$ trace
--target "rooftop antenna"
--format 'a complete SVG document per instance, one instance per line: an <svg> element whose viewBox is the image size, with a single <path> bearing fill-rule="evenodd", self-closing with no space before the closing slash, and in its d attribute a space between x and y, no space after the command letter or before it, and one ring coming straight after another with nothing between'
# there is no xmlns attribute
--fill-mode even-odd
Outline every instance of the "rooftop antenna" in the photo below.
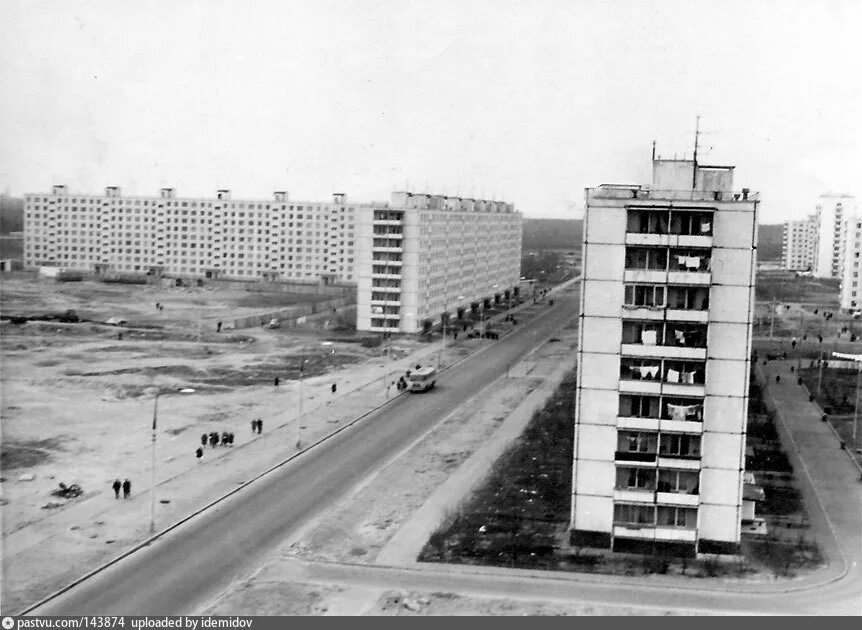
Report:
<svg viewBox="0 0 862 630"><path fill-rule="evenodd" d="M692 190L694 190L696 186L697 166L698 147L700 132L699 125L701 117L700 115L696 115L696 125L694 146L693 161L693 169Z"/></svg>
<svg viewBox="0 0 862 630"><path fill-rule="evenodd" d="M654 161L656 158L656 140L653 140L652 143L652 160Z"/></svg>

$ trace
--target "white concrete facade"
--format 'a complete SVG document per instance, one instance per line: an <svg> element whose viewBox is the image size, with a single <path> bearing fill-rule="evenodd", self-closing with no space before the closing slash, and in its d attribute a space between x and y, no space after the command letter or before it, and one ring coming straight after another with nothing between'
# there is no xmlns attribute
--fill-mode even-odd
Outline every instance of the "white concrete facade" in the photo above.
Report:
<svg viewBox="0 0 862 630"><path fill-rule="evenodd" d="M817 231L815 241L814 262L813 271L815 276L823 278L842 278L844 258L845 221L856 216L856 202L854 196L843 194L824 194L819 198L816 208Z"/></svg>
<svg viewBox="0 0 862 630"><path fill-rule="evenodd" d="M313 283L330 282L357 284L357 329L415 333L429 320L436 322L444 313L466 307L486 305L516 295L520 274L522 217L510 203L403 192L393 192L391 202L350 203L342 192L334 195L331 202L290 201L286 192L275 192L272 200L233 200L228 190L220 190L214 198L178 198L170 187L156 197L124 197L118 187L108 187L104 195L71 194L64 186L55 186L52 192L25 195L24 229L24 263L26 267L51 266L110 274L121 273L246 280L284 280Z"/></svg>
<svg viewBox="0 0 862 630"><path fill-rule="evenodd" d="M344 195L337 194L331 203L289 201L286 192L276 192L271 200L232 200L229 190L219 190L214 198L177 197L173 188L163 188L159 196L122 196L119 187L108 187L104 195L71 194L64 186L54 186L51 194L29 194L25 196L24 227L24 263L26 267L53 265L74 269L124 273L155 273L174 276L249 280L266 278L318 283L323 278L339 282L355 282L357 216L366 206L347 203Z"/></svg>
<svg viewBox="0 0 862 630"><path fill-rule="evenodd" d="M862 220L857 215L845 220L844 231L845 236L844 257L840 290L840 307L845 310L853 311L862 310L862 286L860 286L860 258L862 258Z"/></svg>
<svg viewBox="0 0 862 630"><path fill-rule="evenodd" d="M813 271L818 226L815 213L801 220L785 221L783 229L782 256L782 268L789 271Z"/></svg>
<svg viewBox="0 0 862 630"><path fill-rule="evenodd" d="M757 197L747 190L732 192L732 167L701 166L686 160L653 160L653 186L601 186L586 191L575 429L571 526L573 544L609 547L622 551L640 551L662 546L680 553L733 553L738 549L742 511L743 473L757 238Z"/></svg>
<svg viewBox="0 0 862 630"><path fill-rule="evenodd" d="M438 324L443 316L471 306L482 308L516 295L520 276L522 217L512 205L502 202L395 191L388 206L376 207L368 217L371 224L358 226L362 235L357 300L357 327L361 330L404 332L412 333L422 330L426 322Z"/></svg>

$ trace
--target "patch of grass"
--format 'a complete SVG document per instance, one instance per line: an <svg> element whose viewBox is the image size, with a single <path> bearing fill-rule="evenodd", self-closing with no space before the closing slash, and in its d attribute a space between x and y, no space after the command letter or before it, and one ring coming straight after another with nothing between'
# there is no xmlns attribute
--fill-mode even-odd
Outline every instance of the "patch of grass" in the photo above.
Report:
<svg viewBox="0 0 862 630"><path fill-rule="evenodd" d="M62 450L62 438L52 438L40 440L11 440L6 438L0 446L0 468L4 470L29 468L48 461L51 457L51 451Z"/></svg>
<svg viewBox="0 0 862 630"><path fill-rule="evenodd" d="M572 457L575 376L572 372L564 380L543 409L534 415L523 434L497 462L486 481L443 527L431 536L419 558L424 561L470 562L538 568L555 566L559 561L554 556L556 544L569 519Z"/></svg>
<svg viewBox="0 0 862 630"><path fill-rule="evenodd" d="M831 414L852 414L854 410L856 389L856 370L826 368L822 370L822 376L820 384L820 392L818 396L818 380L821 370L816 367L806 367L801 370L801 376L810 393L814 396L817 403L825 410L829 408Z"/></svg>

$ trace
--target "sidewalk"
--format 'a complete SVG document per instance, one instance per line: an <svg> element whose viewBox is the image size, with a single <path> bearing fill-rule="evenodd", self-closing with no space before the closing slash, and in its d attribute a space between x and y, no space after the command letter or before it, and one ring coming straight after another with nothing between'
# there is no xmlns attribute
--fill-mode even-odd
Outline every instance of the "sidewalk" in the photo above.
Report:
<svg viewBox="0 0 862 630"><path fill-rule="evenodd" d="M172 458L159 462L156 495L156 530L160 531L209 504L298 452L296 446L299 433L304 448L400 394L395 387L385 388L408 368L418 363L436 362L441 346L439 339L400 359L369 362L357 382L351 383L332 373L303 381L304 412L298 424L298 381L285 382L278 390L267 389L280 411L276 416L264 417L264 433L242 442L248 435L238 435L240 444L233 447L207 448L203 459L195 463L191 452L188 459ZM132 499L116 501L108 490L78 501L3 537L3 610L16 610L47 595L89 571L114 558L149 537L149 484L142 481L134 485ZM454 342L449 336L442 366L451 365L492 342L477 339ZM516 310L523 318L542 311L541 306L526 304ZM339 392L332 394L329 387L334 380L339 382ZM171 439L160 433L159 440Z"/></svg>
<svg viewBox="0 0 862 630"><path fill-rule="evenodd" d="M799 480L813 529L829 560L829 567L826 572L838 577L846 572L854 583L854 589L862 607L862 586L859 582L859 563L862 559L862 484L858 470L848 453L839 447L839 441L827 423L821 421L821 408L815 403L809 401L809 395L804 386L797 384L797 375L789 370L796 365L794 360L759 363L756 369L760 382L765 384L765 404L777 413L776 427ZM780 376L780 382L776 383L775 376Z"/></svg>

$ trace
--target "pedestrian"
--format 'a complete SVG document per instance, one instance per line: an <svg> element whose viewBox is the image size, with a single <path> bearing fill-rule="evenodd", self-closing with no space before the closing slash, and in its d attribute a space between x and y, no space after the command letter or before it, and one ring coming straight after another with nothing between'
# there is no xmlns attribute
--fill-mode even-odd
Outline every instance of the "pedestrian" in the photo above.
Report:
<svg viewBox="0 0 862 630"><path fill-rule="evenodd" d="M776 375L775 379L777 384L778 383L780 382L780 375Z"/></svg>
<svg viewBox="0 0 862 630"><path fill-rule="evenodd" d="M274 385L277 389L279 386L280 381L279 377L275 377L274 380Z"/></svg>
<svg viewBox="0 0 862 630"><path fill-rule="evenodd" d="M201 447L197 447L196 452L196 458L198 459L202 458L203 454L203 448Z"/></svg>
<svg viewBox="0 0 862 630"><path fill-rule="evenodd" d="M336 383L333 383L331 386L331 392L332 394L336 393L337 387Z"/></svg>
<svg viewBox="0 0 862 630"><path fill-rule="evenodd" d="M202 446L206 446L208 439L208 435L205 433L204 432L201 436L201 444Z"/></svg>
<svg viewBox="0 0 862 630"><path fill-rule="evenodd" d="M210 432L209 437L210 445L214 447L218 444L219 439L218 434L217 432Z"/></svg>
<svg viewBox="0 0 862 630"><path fill-rule="evenodd" d="M793 336L791 343L792 350L793 348L794 350L797 344L797 339L794 337Z"/></svg>
<svg viewBox="0 0 862 630"><path fill-rule="evenodd" d="M219 321L217 323L217 332L220 333L222 328L222 323L223 322Z"/></svg>
<svg viewBox="0 0 862 630"><path fill-rule="evenodd" d="M256 431L257 420L256 419L252 419L251 422L251 427L252 433L255 433Z"/></svg>
<svg viewBox="0 0 862 630"><path fill-rule="evenodd" d="M230 432L229 435L229 444L232 446L234 442L234 437L235 437L233 432Z"/></svg>
<svg viewBox="0 0 862 630"><path fill-rule="evenodd" d="M458 334L457 329L454 333L454 339L456 342L458 338Z"/></svg>
<svg viewBox="0 0 862 630"><path fill-rule="evenodd" d="M819 334L818 336L818 340L822 345L823 338L822 334Z"/></svg>
<svg viewBox="0 0 862 630"><path fill-rule="evenodd" d="M122 341L123 339L123 334L122 332L118 332L118 340Z"/></svg>
<svg viewBox="0 0 862 630"><path fill-rule="evenodd" d="M115 480L112 485L112 487L115 493L115 499L119 499L119 495L122 485L119 479L115 479Z"/></svg>
<svg viewBox="0 0 862 630"><path fill-rule="evenodd" d="M257 422L257 430L258 434L262 434L263 420L259 418Z"/></svg>
<svg viewBox="0 0 862 630"><path fill-rule="evenodd" d="M131 483L129 479L125 479L122 484L123 496L125 500L130 496L131 490Z"/></svg>
<svg viewBox="0 0 862 630"><path fill-rule="evenodd" d="M223 445L228 445L229 443L229 434L227 431L223 431L221 438L221 441Z"/></svg>

